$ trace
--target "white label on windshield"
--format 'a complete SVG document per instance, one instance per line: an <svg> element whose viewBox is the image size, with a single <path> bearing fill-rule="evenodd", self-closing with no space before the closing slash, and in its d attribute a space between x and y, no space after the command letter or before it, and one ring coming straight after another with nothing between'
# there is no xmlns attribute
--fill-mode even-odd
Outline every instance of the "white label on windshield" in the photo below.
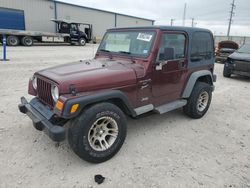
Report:
<svg viewBox="0 0 250 188"><path fill-rule="evenodd" d="M153 35L148 34L144 33L139 33L137 39L140 40L146 41L149 42L151 41Z"/></svg>

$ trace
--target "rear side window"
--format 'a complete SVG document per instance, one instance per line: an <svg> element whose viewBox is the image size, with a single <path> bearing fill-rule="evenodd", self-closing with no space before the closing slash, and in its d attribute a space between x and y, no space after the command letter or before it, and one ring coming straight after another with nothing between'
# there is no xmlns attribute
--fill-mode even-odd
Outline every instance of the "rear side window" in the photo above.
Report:
<svg viewBox="0 0 250 188"><path fill-rule="evenodd" d="M213 56L213 50L214 52L213 45L213 40L211 34L206 32L195 32L193 35L192 39L191 54L191 61L195 61L206 60L211 59Z"/></svg>

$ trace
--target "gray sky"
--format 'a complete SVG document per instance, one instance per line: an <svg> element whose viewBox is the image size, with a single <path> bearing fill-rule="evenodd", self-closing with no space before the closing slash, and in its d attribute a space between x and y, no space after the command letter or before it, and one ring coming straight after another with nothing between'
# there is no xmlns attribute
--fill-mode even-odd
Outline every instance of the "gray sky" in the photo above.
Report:
<svg viewBox="0 0 250 188"><path fill-rule="evenodd" d="M186 26L191 26L191 18L194 18L197 27L203 27L211 29L215 34L220 35L225 35L227 32L228 23L231 0L164 0L125 0L121 1L117 0L59 0L65 2L111 11L156 20L155 25L169 25L171 18L175 19L174 25L182 25L183 10L185 2L187 3ZM231 31L231 35L244 36L250 36L250 0L235 0L236 7L235 11L235 15L233 18L233 23Z"/></svg>

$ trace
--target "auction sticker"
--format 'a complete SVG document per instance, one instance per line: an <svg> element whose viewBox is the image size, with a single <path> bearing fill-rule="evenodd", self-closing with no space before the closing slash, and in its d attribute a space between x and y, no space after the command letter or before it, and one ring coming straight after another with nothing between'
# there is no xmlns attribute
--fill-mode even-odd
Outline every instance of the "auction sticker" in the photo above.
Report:
<svg viewBox="0 0 250 188"><path fill-rule="evenodd" d="M149 42L151 41L153 35L144 33L139 33L137 37L138 40L141 40Z"/></svg>

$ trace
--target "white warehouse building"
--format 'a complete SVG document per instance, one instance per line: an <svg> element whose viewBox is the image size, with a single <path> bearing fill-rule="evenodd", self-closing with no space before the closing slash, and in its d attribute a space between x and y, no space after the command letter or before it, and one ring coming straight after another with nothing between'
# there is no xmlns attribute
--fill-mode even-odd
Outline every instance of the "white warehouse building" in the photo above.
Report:
<svg viewBox="0 0 250 188"><path fill-rule="evenodd" d="M0 29L9 29L24 30L37 31L52 32L56 32L56 28L55 23L50 20L52 19L65 20L84 23L92 24L92 36L97 38L101 38L107 29L117 27L142 26L148 26L154 24L154 20L143 18L102 10L67 3L51 0L0 0Z"/></svg>

